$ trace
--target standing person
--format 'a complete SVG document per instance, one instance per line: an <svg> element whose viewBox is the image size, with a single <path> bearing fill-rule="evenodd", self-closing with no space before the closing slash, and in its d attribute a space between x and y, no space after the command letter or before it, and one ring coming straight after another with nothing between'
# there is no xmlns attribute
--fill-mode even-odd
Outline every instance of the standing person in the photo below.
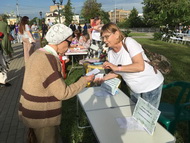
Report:
<svg viewBox="0 0 190 143"><path fill-rule="evenodd" d="M69 26L72 30L73 32L73 38L75 36L74 33L76 30L76 26L73 21Z"/></svg>
<svg viewBox="0 0 190 143"><path fill-rule="evenodd" d="M10 33L10 28L6 22L4 22L2 16L0 16L0 32L4 33L4 37L2 41L2 48L5 54L9 56L9 58L12 58L13 48L11 46L11 42L8 37Z"/></svg>
<svg viewBox="0 0 190 143"><path fill-rule="evenodd" d="M38 31L38 27L36 23L37 22L34 22L31 27L31 31L34 32Z"/></svg>
<svg viewBox="0 0 190 143"><path fill-rule="evenodd" d="M8 67L8 63L7 63L5 58L3 54L2 43L1 43L4 36L4 35L1 31L0 33L0 87L3 88L1 87L6 87L11 86L11 84L7 82L7 72L9 68Z"/></svg>
<svg viewBox="0 0 190 143"><path fill-rule="evenodd" d="M92 55L93 55L98 58L99 58L100 55L102 51L102 43L100 35L101 28L103 25L101 23L101 19L98 18L100 17L96 17L92 20L91 24L91 28L92 32L91 34L92 44L97 45L99 47L98 51L91 51Z"/></svg>
<svg viewBox="0 0 190 143"><path fill-rule="evenodd" d="M24 51L24 57L25 63L26 63L29 57L34 51L34 47L33 43L35 43L35 41L31 33L29 25L28 26L29 18L26 16L24 16L21 20L19 27L19 33L21 34L22 38L23 45Z"/></svg>
<svg viewBox="0 0 190 143"><path fill-rule="evenodd" d="M28 59L26 66L21 95L19 109L19 116L25 125L30 128L31 133L33 131L38 143L57 143L58 135L59 137L58 127L60 124L61 120L62 100L66 100L73 97L83 89L87 84L87 83L92 81L95 75L81 77L78 81L68 86L64 82L63 74L60 61L59 60L59 55L64 55L66 51L67 51L72 39L72 30L68 27L63 24L54 24L48 31L45 37L48 43L45 47L38 50Z"/></svg>
<svg viewBox="0 0 190 143"><path fill-rule="evenodd" d="M88 33L87 29L88 29L86 22L83 27L83 33Z"/></svg>
<svg viewBox="0 0 190 143"><path fill-rule="evenodd" d="M129 87L131 91L131 93L130 93L132 101L136 102L139 96L140 97L141 97L151 104L155 107L158 108L160 101L162 89L164 78L160 71L159 70L156 74L153 67L145 61L149 61L149 60L145 54L144 51L139 43L133 39L129 37L124 38L123 34L120 30L116 25L112 23L108 23L102 27L101 34L103 40L111 49L108 53L108 62L104 62L103 66L105 69L109 69L113 70L105 76L100 80L107 80L116 77L120 75ZM123 44L121 43L123 43L127 46L128 51L125 49Z"/></svg>
<svg viewBox="0 0 190 143"><path fill-rule="evenodd" d="M17 43L21 42L20 41L19 39L18 41L18 23L15 23L15 29L14 27L15 34L15 38Z"/></svg>
<svg viewBox="0 0 190 143"><path fill-rule="evenodd" d="M52 28L50 27L53 26L53 24L49 18L48 20L48 29Z"/></svg>
<svg viewBox="0 0 190 143"><path fill-rule="evenodd" d="M80 22L77 28L80 32L81 34L82 32L82 28L80 24Z"/></svg>
<svg viewBox="0 0 190 143"><path fill-rule="evenodd" d="M48 28L44 21L42 21L42 40L47 32Z"/></svg>

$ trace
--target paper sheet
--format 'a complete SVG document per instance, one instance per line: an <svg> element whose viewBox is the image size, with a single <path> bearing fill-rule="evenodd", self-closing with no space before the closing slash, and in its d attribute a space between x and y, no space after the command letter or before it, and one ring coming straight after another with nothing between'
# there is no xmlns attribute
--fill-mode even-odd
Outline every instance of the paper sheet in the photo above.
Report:
<svg viewBox="0 0 190 143"><path fill-rule="evenodd" d="M95 68L95 69L87 73L86 76L89 76L93 74L95 75L99 73L101 71L99 69Z"/></svg>
<svg viewBox="0 0 190 143"><path fill-rule="evenodd" d="M142 125L137 122L133 117L123 117L119 118L116 118L116 120L118 124L120 127L120 128L124 128L128 131L137 131L135 130L145 131Z"/></svg>
<svg viewBox="0 0 190 143"><path fill-rule="evenodd" d="M113 96L113 95L109 93L104 90L100 90L102 89L99 90L95 92L95 96L102 97L106 97Z"/></svg>
<svg viewBox="0 0 190 143"><path fill-rule="evenodd" d="M133 117L137 122L141 123L141 126L143 126L147 132L151 135L153 135L156 125L158 119L161 112L156 108L146 101L140 97L139 97L133 113Z"/></svg>

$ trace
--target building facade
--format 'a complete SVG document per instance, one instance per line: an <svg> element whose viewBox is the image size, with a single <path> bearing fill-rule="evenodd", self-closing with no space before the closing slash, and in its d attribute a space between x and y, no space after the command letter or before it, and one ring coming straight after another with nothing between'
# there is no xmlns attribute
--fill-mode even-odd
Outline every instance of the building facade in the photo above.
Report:
<svg viewBox="0 0 190 143"><path fill-rule="evenodd" d="M114 9L116 10L110 10L112 11L108 12L110 17L110 21L115 23L119 22L123 22L126 18L128 18L131 12L130 10Z"/></svg>
<svg viewBox="0 0 190 143"><path fill-rule="evenodd" d="M58 11L58 6L56 5L52 5L54 6L50 6L50 12L47 12L46 15L45 22L48 23L48 19L50 19L51 22L55 23L59 23L59 18L58 13L57 9ZM73 22L77 24L79 23L79 15L75 14L73 17ZM60 23L64 23L65 21L65 16L60 16ZM60 5L59 8L60 10L64 8L64 5Z"/></svg>

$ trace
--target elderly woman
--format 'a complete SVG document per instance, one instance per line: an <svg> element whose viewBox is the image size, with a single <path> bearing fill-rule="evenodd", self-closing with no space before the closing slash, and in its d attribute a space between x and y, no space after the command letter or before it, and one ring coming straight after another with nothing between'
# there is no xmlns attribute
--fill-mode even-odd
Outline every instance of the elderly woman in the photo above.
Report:
<svg viewBox="0 0 190 143"><path fill-rule="evenodd" d="M145 54L144 51L139 43L133 39L129 37L124 38L123 34L120 30L116 25L112 23L108 23L102 27L101 35L103 40L111 49L108 53L108 61L103 64L104 69L109 69L113 70L101 79L102 81L117 77L119 75L120 75L129 87L131 91L130 93L131 97L131 99L135 102L137 101L138 97L141 97L151 104L157 108L158 108L160 101L162 89L162 85L164 80L163 75L158 71L156 74L153 67L145 61L149 60ZM125 45L127 48L126 50L124 47Z"/></svg>
<svg viewBox="0 0 190 143"><path fill-rule="evenodd" d="M33 142L44 143L56 143L58 138L58 127L61 121L62 105L62 100L66 100L73 97L83 89L87 84L87 83L92 81L95 75L81 77L78 81L68 86L64 83L63 74L60 61L59 60L59 55L63 55L67 51L72 39L72 30L66 26L62 24L56 24L51 27L48 31L45 38L49 44L44 47L37 50L30 56L26 64L23 85L21 92L21 95L19 109L19 114L20 118L26 126L30 128L31 134L36 137L37 141Z"/></svg>

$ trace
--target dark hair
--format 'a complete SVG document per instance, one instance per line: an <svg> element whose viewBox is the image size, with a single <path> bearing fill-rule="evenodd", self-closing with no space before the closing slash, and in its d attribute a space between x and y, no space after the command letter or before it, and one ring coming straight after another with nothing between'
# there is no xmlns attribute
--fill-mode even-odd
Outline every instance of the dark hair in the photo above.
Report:
<svg viewBox="0 0 190 143"><path fill-rule="evenodd" d="M74 33L74 34L78 35L76 37L79 41L79 39L81 35L80 31L79 30L75 30Z"/></svg>
<svg viewBox="0 0 190 143"><path fill-rule="evenodd" d="M90 38L90 35L87 33L83 33L82 36L86 38L87 42Z"/></svg>
<svg viewBox="0 0 190 143"><path fill-rule="evenodd" d="M25 16L23 17L22 17L19 27L19 31L22 35L23 34L25 29L25 25L28 24L29 17Z"/></svg>

